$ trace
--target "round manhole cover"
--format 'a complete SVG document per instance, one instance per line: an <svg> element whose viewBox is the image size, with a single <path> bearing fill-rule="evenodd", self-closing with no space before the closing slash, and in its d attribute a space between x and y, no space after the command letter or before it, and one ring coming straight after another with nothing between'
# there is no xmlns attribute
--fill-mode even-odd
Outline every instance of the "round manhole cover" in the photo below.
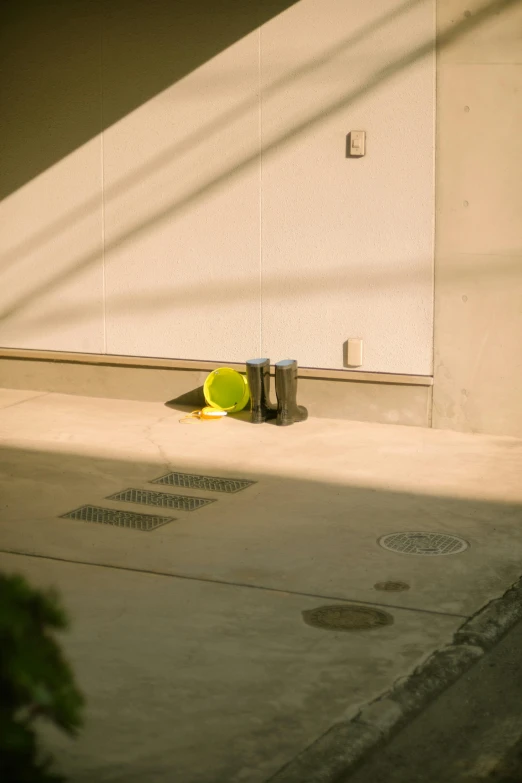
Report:
<svg viewBox="0 0 522 783"><path fill-rule="evenodd" d="M383 581L375 584L374 587L377 590L393 592L397 592L409 590L410 586L406 583L401 581Z"/></svg>
<svg viewBox="0 0 522 783"><path fill-rule="evenodd" d="M339 631L350 631L371 629L393 624L393 618L390 614L372 607L347 605L330 605L303 612L303 619L309 625L323 629Z"/></svg>
<svg viewBox="0 0 522 783"><path fill-rule="evenodd" d="M463 552L469 547L469 543L460 537L452 535L430 532L399 532L386 535L377 540L380 546L388 550L395 552L412 555L420 555L431 556L457 554Z"/></svg>

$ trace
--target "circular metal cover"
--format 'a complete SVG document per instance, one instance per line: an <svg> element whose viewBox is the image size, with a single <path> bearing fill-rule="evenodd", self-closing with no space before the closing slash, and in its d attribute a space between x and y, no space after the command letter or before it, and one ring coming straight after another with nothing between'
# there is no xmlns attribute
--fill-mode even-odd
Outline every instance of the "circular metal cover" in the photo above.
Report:
<svg viewBox="0 0 522 783"><path fill-rule="evenodd" d="M458 536L431 532L399 532L386 535L380 538L378 542L380 546L390 551L412 555L420 555L431 556L457 554L463 552L469 547L469 543Z"/></svg>
<svg viewBox="0 0 522 783"><path fill-rule="evenodd" d="M407 583L400 581L383 581L375 584L374 587L377 590L395 592L405 591L410 589L410 587Z"/></svg>
<svg viewBox="0 0 522 783"><path fill-rule="evenodd" d="M303 619L309 625L323 629L339 631L351 631L372 629L393 624L393 617L384 611L371 607L356 605L327 605L303 612Z"/></svg>

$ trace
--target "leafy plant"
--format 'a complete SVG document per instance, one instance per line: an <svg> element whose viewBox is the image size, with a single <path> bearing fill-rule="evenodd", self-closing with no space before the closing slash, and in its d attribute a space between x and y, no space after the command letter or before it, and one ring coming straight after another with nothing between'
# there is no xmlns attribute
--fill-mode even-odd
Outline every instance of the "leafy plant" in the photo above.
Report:
<svg viewBox="0 0 522 783"><path fill-rule="evenodd" d="M55 590L42 591L32 588L22 576L0 574L0 778L10 783L57 783L64 779L52 769L52 758L40 750L34 723L36 718L45 718L70 735L75 735L80 726L83 698L76 685L73 673L63 654L54 634L69 625Z"/></svg>

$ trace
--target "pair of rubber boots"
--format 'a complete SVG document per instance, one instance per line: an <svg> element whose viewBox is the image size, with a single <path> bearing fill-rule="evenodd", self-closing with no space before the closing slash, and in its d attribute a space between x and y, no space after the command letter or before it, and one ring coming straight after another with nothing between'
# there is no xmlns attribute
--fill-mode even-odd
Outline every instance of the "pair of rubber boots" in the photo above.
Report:
<svg viewBox="0 0 522 783"><path fill-rule="evenodd" d="M270 419L276 418L276 424L280 426L286 426L306 420L308 416L308 412L306 408L296 405L298 365L296 360L286 360L278 362L275 366L275 384L277 400L277 405L270 403L270 359L253 359L246 362L248 382L251 400L251 423L262 423Z"/></svg>

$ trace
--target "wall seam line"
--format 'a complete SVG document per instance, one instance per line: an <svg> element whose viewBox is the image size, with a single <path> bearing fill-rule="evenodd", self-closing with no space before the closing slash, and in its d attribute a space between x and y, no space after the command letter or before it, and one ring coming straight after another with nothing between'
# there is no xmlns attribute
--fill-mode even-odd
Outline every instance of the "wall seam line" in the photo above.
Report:
<svg viewBox="0 0 522 783"><path fill-rule="evenodd" d="M101 252L102 268L102 309L103 331L103 353L107 355L107 317L106 294L106 258L105 215L105 182L104 159L104 50L103 42L104 30L104 14L102 9L101 14L100 45L100 154L101 200L101 244L102 248Z"/></svg>
<svg viewBox="0 0 522 783"><path fill-rule="evenodd" d="M258 122L259 144L259 355L261 356L263 352L263 141L262 132L263 128L262 123L262 25L259 25L258 32Z"/></svg>
<svg viewBox="0 0 522 783"><path fill-rule="evenodd" d="M437 270L436 264L437 258L437 200L438 196L437 189L438 163L437 147L438 137L438 113L437 109L438 89L438 64L439 60L438 49L438 9L437 0L433 4L433 93L433 117L432 140L433 149L432 166L433 179L432 184L432 203L433 207L432 228L432 337L431 375L435 376L436 326L436 292ZM433 428L433 406L434 402L433 387L428 397L427 415L429 428Z"/></svg>

